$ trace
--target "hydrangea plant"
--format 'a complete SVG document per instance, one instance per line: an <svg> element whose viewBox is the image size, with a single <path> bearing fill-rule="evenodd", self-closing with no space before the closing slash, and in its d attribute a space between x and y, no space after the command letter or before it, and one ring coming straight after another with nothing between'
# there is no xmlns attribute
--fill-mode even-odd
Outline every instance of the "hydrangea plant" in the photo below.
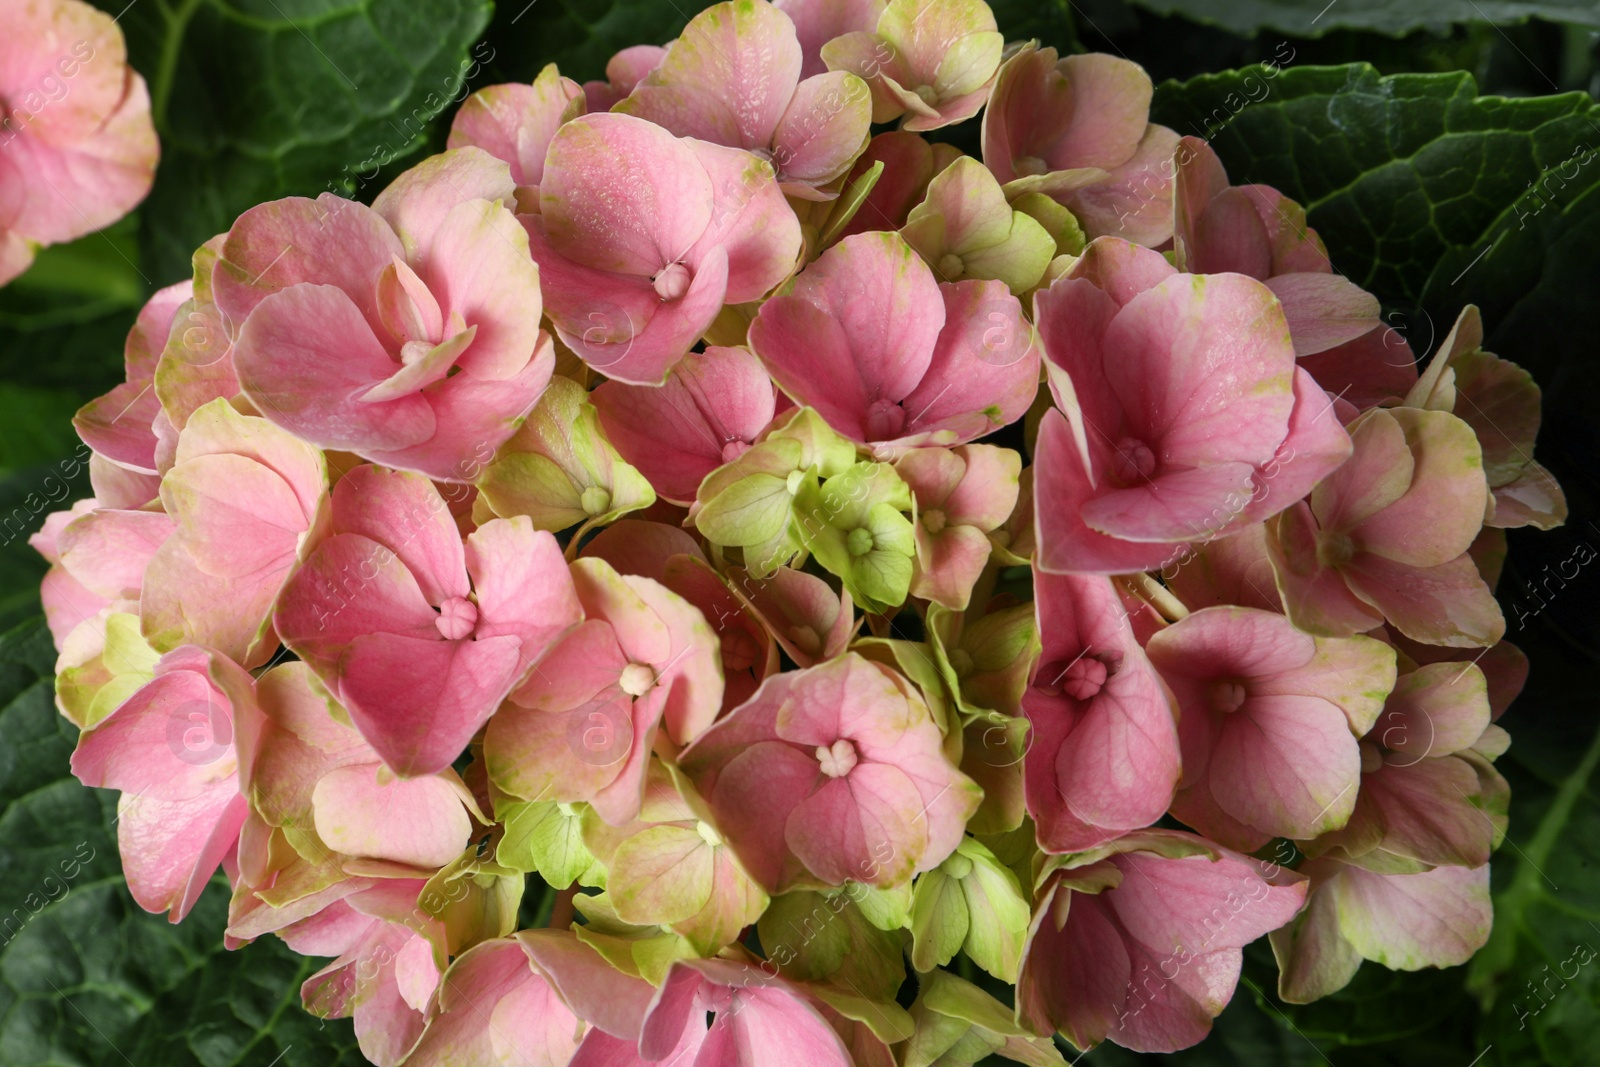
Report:
<svg viewBox="0 0 1600 1067"><path fill-rule="evenodd" d="M531 84L481 88L457 112L446 149L398 174L369 204L331 194L258 204L193 254L193 278L150 299L126 345L126 381L78 413L95 495L51 515L31 542L50 564L41 592L58 656L55 700L79 736L71 770L84 784L119 790L118 849L134 900L181 922L217 873L229 882L228 945L269 937L327 963L300 990L308 1012L351 1018L373 1064L760 1067L970 1065L988 1054L1040 1066L1107 1041L1144 1053L1198 1044L1236 991L1244 946L1268 938L1288 1003L1334 995L1367 963L1406 971L1462 963L1490 937L1488 864L1505 831L1509 786L1494 767L1522 670L1494 596L1499 530L1562 524L1563 492L1533 457L1541 398L1526 372L1488 351L1472 306L1423 370L1383 342L1378 296L1337 273L1303 208L1269 185L1234 185L1209 144L1150 121L1151 79L1130 60L1005 40L984 0L724 0L695 15L674 41L624 50L587 86L548 65ZM143 82L96 65L93 84L22 131L39 165L18 178L0 156L0 280L21 270L38 246L82 233L29 175L71 174L111 216L143 196L156 154ZM22 6L39 56L75 32L114 54L121 38L76 0ZM524 875L559 891L544 926L524 927ZM0 47L0 99L30 76L28 48ZM982 129L976 156L923 136L969 120Z"/></svg>

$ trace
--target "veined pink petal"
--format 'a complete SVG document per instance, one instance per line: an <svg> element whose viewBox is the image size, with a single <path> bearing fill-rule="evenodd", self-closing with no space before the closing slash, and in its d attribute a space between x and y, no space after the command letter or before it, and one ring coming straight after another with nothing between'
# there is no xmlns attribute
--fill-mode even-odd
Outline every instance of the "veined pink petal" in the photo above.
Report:
<svg viewBox="0 0 1600 1067"><path fill-rule="evenodd" d="M567 259L591 269L652 277L668 264L678 261L702 236L713 218L713 184L688 144L645 120L622 114L590 114L564 124L552 140L541 190L542 224L553 249Z"/></svg>

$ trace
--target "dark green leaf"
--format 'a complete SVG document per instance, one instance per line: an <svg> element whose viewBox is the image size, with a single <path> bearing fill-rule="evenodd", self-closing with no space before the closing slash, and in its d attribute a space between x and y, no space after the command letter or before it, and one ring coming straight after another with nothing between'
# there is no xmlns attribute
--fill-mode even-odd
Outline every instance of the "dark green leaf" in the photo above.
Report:
<svg viewBox="0 0 1600 1067"><path fill-rule="evenodd" d="M379 165L413 154L479 70L469 49L490 19L488 0L143 0L122 14L132 63L148 80L163 156L154 189L143 210L147 272L157 285L185 277L192 250L256 203L292 195L373 193L366 187Z"/></svg>
<svg viewBox="0 0 1600 1067"><path fill-rule="evenodd" d="M556 63L563 75L580 81L604 79L606 62L619 50L641 44L665 44L677 36L691 16L709 4L682 3L677 0L508 0L499 6L486 39L494 51L483 60L491 64L496 80L530 81L546 63Z"/></svg>
<svg viewBox="0 0 1600 1067"><path fill-rule="evenodd" d="M1267 28L1302 36L1313 36L1342 28L1368 30L1397 35L1421 28L1438 29L1454 24L1485 21L1509 23L1539 18L1600 28L1600 9L1589 0L1380 0L1168 0L1133 0L1137 5L1162 14L1176 14L1219 25L1235 33L1250 35Z"/></svg>

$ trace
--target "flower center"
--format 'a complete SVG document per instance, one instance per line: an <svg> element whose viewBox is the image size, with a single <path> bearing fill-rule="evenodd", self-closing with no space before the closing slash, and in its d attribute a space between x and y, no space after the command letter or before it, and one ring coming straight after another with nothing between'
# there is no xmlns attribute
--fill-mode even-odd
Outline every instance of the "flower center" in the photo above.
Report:
<svg viewBox="0 0 1600 1067"><path fill-rule="evenodd" d="M938 98L938 91L932 86L926 85L922 85L915 88L915 93L923 102L931 107L937 104Z"/></svg>
<svg viewBox="0 0 1600 1067"><path fill-rule="evenodd" d="M460 640L469 637L474 631L479 615L478 608L468 599L461 597L450 597L440 606L436 626L441 635L448 640Z"/></svg>
<svg viewBox="0 0 1600 1067"><path fill-rule="evenodd" d="M1117 443L1113 460L1113 476L1119 481L1125 484L1131 484L1146 478L1156 469L1156 457L1151 448L1143 441L1126 436Z"/></svg>
<svg viewBox="0 0 1600 1067"><path fill-rule="evenodd" d="M1013 159L1013 170L1019 176L1036 176L1048 173L1050 169L1046 161L1039 157L1033 156L1022 156Z"/></svg>
<svg viewBox="0 0 1600 1067"><path fill-rule="evenodd" d="M925 530L931 534L938 534L946 527L948 519L945 513L939 509L929 509L921 514L921 522Z"/></svg>
<svg viewBox="0 0 1600 1067"><path fill-rule="evenodd" d="M874 539L870 530L864 527L860 527L850 531L847 537L847 547L850 555L857 558L862 557L870 553L874 547Z"/></svg>
<svg viewBox="0 0 1600 1067"><path fill-rule="evenodd" d="M1096 657L1084 655L1057 671L1054 682L1061 693L1075 700L1083 701L1091 699L1102 690L1108 675L1106 664Z"/></svg>
<svg viewBox="0 0 1600 1067"><path fill-rule="evenodd" d="M1355 554L1353 539L1348 533L1337 531L1325 531L1317 535L1317 554L1318 562L1325 567L1339 567L1349 562Z"/></svg>
<svg viewBox="0 0 1600 1067"><path fill-rule="evenodd" d="M663 268L653 279L653 287L663 301L671 302L680 299L690 287L691 277L689 269L681 263L672 263Z"/></svg>
<svg viewBox="0 0 1600 1067"><path fill-rule="evenodd" d="M834 779L847 775L857 765L858 757L855 748L849 740L840 738L828 746L818 746L815 751L822 773Z"/></svg>
<svg viewBox="0 0 1600 1067"><path fill-rule="evenodd" d="M580 496L580 504L586 514L592 517L603 514L611 507L611 494L604 487L592 486L583 490Z"/></svg>
<svg viewBox="0 0 1600 1067"><path fill-rule="evenodd" d="M867 413L866 423L867 437L871 440L887 440L899 436L906 420L905 410L896 402L885 399L880 399L873 402Z"/></svg>
<svg viewBox="0 0 1600 1067"><path fill-rule="evenodd" d="M937 272L941 275L943 280L950 281L960 280L965 271L964 262L960 257L952 253L948 253L941 257L937 265Z"/></svg>
<svg viewBox="0 0 1600 1067"><path fill-rule="evenodd" d="M1211 684L1209 692L1210 706L1214 711L1225 714L1236 712L1246 701L1247 693L1243 684L1233 679L1218 679Z"/></svg>
<svg viewBox="0 0 1600 1067"><path fill-rule="evenodd" d="M618 683L620 688L629 695L636 698L645 694L654 686L657 677L655 671L649 665L640 663L630 663L621 672Z"/></svg>
<svg viewBox="0 0 1600 1067"><path fill-rule="evenodd" d="M721 450L721 457L724 463L733 462L749 450L751 446L748 442L738 439L726 441Z"/></svg>
<svg viewBox="0 0 1600 1067"><path fill-rule="evenodd" d="M749 669L756 664L760 655L760 648L757 642L748 631L741 628L726 630L720 637L721 659L725 673Z"/></svg>

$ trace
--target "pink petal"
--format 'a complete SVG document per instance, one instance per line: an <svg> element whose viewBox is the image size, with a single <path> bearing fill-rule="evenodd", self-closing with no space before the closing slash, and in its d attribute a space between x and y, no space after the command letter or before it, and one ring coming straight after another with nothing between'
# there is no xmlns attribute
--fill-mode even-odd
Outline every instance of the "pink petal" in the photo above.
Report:
<svg viewBox="0 0 1600 1067"><path fill-rule="evenodd" d="M403 245L406 259L415 266L432 259L448 216L466 202L481 200L490 202L511 200L515 189L507 163L476 147L465 147L433 155L400 174L374 200L371 209L388 223Z"/></svg>
<svg viewBox="0 0 1600 1067"><path fill-rule="evenodd" d="M1281 301L1289 325L1297 356L1313 355L1356 340L1381 325L1378 299L1347 279L1331 274L1301 272L1280 275L1267 281L1268 286Z"/></svg>
<svg viewBox="0 0 1600 1067"><path fill-rule="evenodd" d="M384 218L368 207L326 193L316 199L289 198L260 205L239 216L224 242L213 277L216 304L230 331L239 329L263 298L302 283L334 286L349 296L374 334L383 328L376 301L378 276L404 248Z"/></svg>
<svg viewBox="0 0 1600 1067"><path fill-rule="evenodd" d="M551 143L540 193L543 225L552 249L575 263L597 270L650 277L685 254L702 236L713 219L713 184L690 146L654 124L623 114L592 114L576 118L559 129Z"/></svg>
<svg viewBox="0 0 1600 1067"><path fill-rule="evenodd" d="M437 428L433 412L423 396L412 394L381 402L361 403L358 396L399 369L362 317L358 305L341 289L326 285L303 285L267 297L260 302L242 329L233 355L242 390L270 420L319 447L352 451L401 449L430 439Z"/></svg>
<svg viewBox="0 0 1600 1067"><path fill-rule="evenodd" d="M1271 835L1307 840L1344 825L1354 807L1361 763L1356 743L1343 714L1334 705L1312 696L1249 697L1239 711L1226 717L1211 757L1211 790L1221 807L1236 818Z"/></svg>
<svg viewBox="0 0 1600 1067"><path fill-rule="evenodd" d="M560 76L554 64L545 65L531 85L509 84L491 86L473 93L454 116L447 145L451 149L473 145L510 164L512 176L519 186L538 186L542 178L548 145L562 122L581 109L582 89L575 82Z"/></svg>
<svg viewBox="0 0 1600 1067"><path fill-rule="evenodd" d="M774 161L778 168L778 178L786 192L810 199L824 196L814 188L826 184L846 173L867 144L870 136L871 97L867 87L852 75L842 71L817 74L800 83L773 136Z"/></svg>
<svg viewBox="0 0 1600 1067"><path fill-rule="evenodd" d="M1426 966L1450 966L1464 962L1486 943L1492 918L1488 892L1488 866L1474 868L1444 867L1418 874L1386 876L1374 874L1353 866L1346 867L1337 884L1337 901L1342 933L1364 957L1394 969L1414 970Z"/></svg>
<svg viewBox="0 0 1600 1067"><path fill-rule="evenodd" d="M347 473L334 488L332 496L333 525L336 533L358 535L386 546L394 543L393 555L409 571L429 603L436 605L451 597L466 596L468 589L463 543L443 497L429 481L417 475L363 465Z"/></svg>
<svg viewBox="0 0 1600 1067"><path fill-rule="evenodd" d="M248 809L231 781L186 800L164 800L126 793L119 805L118 844L129 889L140 906L152 912L168 911L170 922L182 921L214 874L228 849L236 843L238 832Z"/></svg>
<svg viewBox="0 0 1600 1067"><path fill-rule="evenodd" d="M485 380L510 383L532 359L540 341L539 270L530 257L526 233L509 209L483 199L456 204L440 221L427 247L419 274L437 300L446 322L458 317L476 331L473 341L457 363L463 372Z"/></svg>
<svg viewBox="0 0 1600 1067"><path fill-rule="evenodd" d="M692 136L737 148L767 148L800 78L801 48L788 15L769 4L745 5L726 3L708 8L692 18L680 36L668 46L666 57L634 90L618 110L647 119L680 136Z"/></svg>
<svg viewBox="0 0 1600 1067"><path fill-rule="evenodd" d="M1112 169L1108 180L1078 189L1060 197L1090 236L1116 235L1146 247L1159 247L1172 236L1171 191L1171 160L1178 144L1178 134L1164 126L1150 124L1145 129L1136 151L1127 161Z"/></svg>
<svg viewBox="0 0 1600 1067"><path fill-rule="evenodd" d="M1352 591L1381 612L1400 631L1414 640L1454 647L1489 647L1504 637L1505 623L1501 610L1470 557L1465 553L1444 564L1424 569L1395 563L1373 554L1358 555L1343 571Z"/></svg>
<svg viewBox="0 0 1600 1067"><path fill-rule="evenodd" d="M944 324L923 378L901 403L908 415L904 429L905 435L937 434L939 439L959 443L987 434L1024 416L1037 391L1040 351L1020 305L1000 281L968 281L939 285L945 307Z"/></svg>
<svg viewBox="0 0 1600 1067"><path fill-rule="evenodd" d="M1122 574L1161 568L1181 554L1182 544L1144 544L1115 539L1090 528L1085 522L1081 511L1094 494L1093 486L1067 421L1058 411L1047 411L1041 424L1035 457L1035 502L1038 544L1036 563L1040 570L1050 573L1083 573Z"/></svg>
<svg viewBox="0 0 1600 1067"><path fill-rule="evenodd" d="M406 777L433 774L448 768L521 677L519 641L510 635L462 641L447 641L380 632L355 638L343 661L339 693L358 729L394 772Z"/></svg>
<svg viewBox="0 0 1600 1067"><path fill-rule="evenodd" d="M1330 636L1347 636L1367 631L1382 623L1382 614L1351 591L1342 572L1323 563L1318 557L1318 529L1309 506L1301 501L1280 514L1268 525L1267 548L1287 616L1294 624L1307 632Z"/></svg>
<svg viewBox="0 0 1600 1067"><path fill-rule="evenodd" d="M927 373L944 319L942 296L930 270L897 234L866 233L844 239L799 275L791 293L768 300L750 327L751 345L785 390L823 415L837 431L864 441L874 427L867 425L869 408L873 403L897 404L911 393Z"/></svg>
<svg viewBox="0 0 1600 1067"><path fill-rule="evenodd" d="M1235 276L1205 277L1180 274L1133 298L1107 329L1103 343L1109 351L1126 351L1130 358L1107 362L1105 371L1130 417L1132 430L1159 444L1162 463L1197 464L1239 461L1261 464L1271 458L1283 437L1292 406L1293 355L1284 321L1269 290L1255 281Z"/></svg>
<svg viewBox="0 0 1600 1067"><path fill-rule="evenodd" d="M705 270L713 256L725 251L728 263L727 303L742 303L760 299L797 268L801 247L801 234L798 218L785 200L775 180L771 165L740 150L688 139L685 143L697 158L713 185L713 204L710 221L700 239L682 256L685 263Z"/></svg>
<svg viewBox="0 0 1600 1067"><path fill-rule="evenodd" d="M472 577L479 615L474 634L480 640L509 634L520 641L519 660L525 665L537 660L559 636L582 621L584 616L559 546L551 534L534 530L527 516L492 520L470 534L466 544L466 566Z"/></svg>
<svg viewBox="0 0 1600 1067"><path fill-rule="evenodd" d="M891 886L903 880L927 847L927 823L918 819L922 806L920 795L905 774L890 765L861 763L847 777L827 782L794 808L786 822L785 839L799 861L826 884L839 885L851 880Z"/></svg>
<svg viewBox="0 0 1600 1067"><path fill-rule="evenodd" d="M639 469L662 496L686 503L692 501L704 476L739 455L773 419L775 407L774 388L760 362L745 349L710 346L704 352L685 355L658 389L608 380L590 394L608 439L627 461Z"/></svg>
<svg viewBox="0 0 1600 1067"><path fill-rule="evenodd" d="M362 535L338 534L325 541L285 584L275 615L276 627L283 640L327 680L336 678L339 659L358 638L380 632L405 633L422 640L437 639L436 614L422 592L414 575L391 549Z"/></svg>
<svg viewBox="0 0 1600 1067"><path fill-rule="evenodd" d="M827 69L820 55L823 45L848 33L875 30L886 0L774 0L774 6L792 19L804 56L801 77L809 78Z"/></svg>
<svg viewBox="0 0 1600 1067"><path fill-rule="evenodd" d="M407 780L390 777L375 764L340 767L323 776L315 786L314 799L316 835L332 849L344 855L377 858L421 868L438 868L456 858L467 845L472 827L456 787L443 777L431 776Z"/></svg>
<svg viewBox="0 0 1600 1067"><path fill-rule="evenodd" d="M650 386L658 385L674 365L709 327L722 307L727 289L727 265L721 253L710 253L701 260L689 288L679 300L662 303L648 277L604 272L563 257L544 235L542 219L526 215L522 221L529 232L531 250L541 269L541 289L547 310L562 341L591 366L615 380Z"/></svg>

